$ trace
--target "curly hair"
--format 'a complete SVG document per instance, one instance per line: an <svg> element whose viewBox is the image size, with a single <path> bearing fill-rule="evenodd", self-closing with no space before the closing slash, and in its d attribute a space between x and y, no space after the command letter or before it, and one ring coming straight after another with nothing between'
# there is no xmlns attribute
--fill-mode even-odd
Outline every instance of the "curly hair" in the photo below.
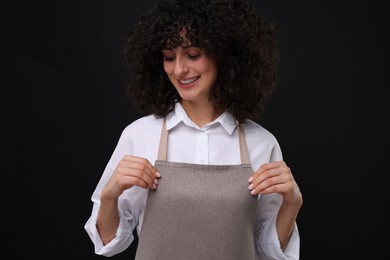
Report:
<svg viewBox="0 0 390 260"><path fill-rule="evenodd" d="M139 110L145 113L163 117L173 110L175 103L181 99L178 93L168 78L163 68L162 48L173 48L183 45L187 39L192 45L203 49L207 55L216 61L218 74L217 79L210 93L210 100L215 108L229 111L240 124L247 118L260 116L264 109L266 102L274 90L277 80L277 66L279 59L278 43L272 23L266 21L262 15L256 12L255 7L243 0L163 0L142 15L140 20L133 30L126 35L124 50L125 59L130 69L130 76L127 87L127 92ZM184 31L186 35L179 34Z"/></svg>

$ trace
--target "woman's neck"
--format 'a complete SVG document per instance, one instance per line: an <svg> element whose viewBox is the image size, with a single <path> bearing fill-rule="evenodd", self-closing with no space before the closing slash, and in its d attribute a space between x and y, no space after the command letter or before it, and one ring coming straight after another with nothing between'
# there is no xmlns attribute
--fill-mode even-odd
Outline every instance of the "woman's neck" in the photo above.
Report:
<svg viewBox="0 0 390 260"><path fill-rule="evenodd" d="M213 121L217 118L223 113L221 112L217 112L211 103L207 101L206 103L199 103L193 102L186 100L181 100L181 104L187 114L194 123L200 128L201 128L205 125Z"/></svg>

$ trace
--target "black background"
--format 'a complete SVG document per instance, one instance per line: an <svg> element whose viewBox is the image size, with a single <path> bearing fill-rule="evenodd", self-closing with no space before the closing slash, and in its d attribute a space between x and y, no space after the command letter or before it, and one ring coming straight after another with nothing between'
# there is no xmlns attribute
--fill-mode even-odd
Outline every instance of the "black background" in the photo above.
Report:
<svg viewBox="0 0 390 260"><path fill-rule="evenodd" d="M83 227L91 211L90 197L124 127L140 116L134 110L126 97L125 90L128 73L122 54L122 40L128 29L155 1L147 0L136 2L119 0L113 1L47 1L13 2L2 7L1 53L2 73L0 102L1 114L1 230L3 254L9 254L11 259L19 257L43 257L97 259L104 258L93 253L93 246ZM291 168L304 196L304 204L297 220L301 237L301 259L378 259L387 254L389 241L387 220L389 207L388 183L389 109L388 78L389 44L384 1L301 1L264 0L253 1L276 26L281 44L280 82L260 122L279 139L285 159ZM132 259L135 245L112 259Z"/></svg>

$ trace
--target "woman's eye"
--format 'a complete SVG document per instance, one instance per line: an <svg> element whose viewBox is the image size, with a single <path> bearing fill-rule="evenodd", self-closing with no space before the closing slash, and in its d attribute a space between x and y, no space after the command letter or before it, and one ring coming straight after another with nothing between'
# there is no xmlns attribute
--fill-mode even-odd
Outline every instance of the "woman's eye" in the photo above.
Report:
<svg viewBox="0 0 390 260"><path fill-rule="evenodd" d="M164 61L169 61L167 62L172 61L174 60L174 57L170 56L166 56L165 58L164 56Z"/></svg>
<svg viewBox="0 0 390 260"><path fill-rule="evenodd" d="M192 60L196 60L197 59L202 55L198 54L194 54L192 55L188 55L188 58Z"/></svg>

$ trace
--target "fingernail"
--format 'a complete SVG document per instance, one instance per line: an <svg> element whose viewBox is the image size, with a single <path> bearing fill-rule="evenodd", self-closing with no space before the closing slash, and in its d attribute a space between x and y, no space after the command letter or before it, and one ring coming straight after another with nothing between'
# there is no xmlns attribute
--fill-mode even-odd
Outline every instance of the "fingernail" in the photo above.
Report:
<svg viewBox="0 0 390 260"><path fill-rule="evenodd" d="M159 183L157 179L154 179L154 182L157 186L158 184Z"/></svg>
<svg viewBox="0 0 390 260"><path fill-rule="evenodd" d="M161 176L159 172L156 172L156 176L158 177L162 177Z"/></svg>
<svg viewBox="0 0 390 260"><path fill-rule="evenodd" d="M252 190L254 185L252 184L251 183L248 187L249 190Z"/></svg>
<svg viewBox="0 0 390 260"><path fill-rule="evenodd" d="M254 189L249 192L253 195L256 193L256 190Z"/></svg>
<svg viewBox="0 0 390 260"><path fill-rule="evenodd" d="M153 189L156 189L157 188L156 184L153 184Z"/></svg>
<svg viewBox="0 0 390 260"><path fill-rule="evenodd" d="M248 182L252 182L253 178L253 176L251 176L248 180Z"/></svg>

